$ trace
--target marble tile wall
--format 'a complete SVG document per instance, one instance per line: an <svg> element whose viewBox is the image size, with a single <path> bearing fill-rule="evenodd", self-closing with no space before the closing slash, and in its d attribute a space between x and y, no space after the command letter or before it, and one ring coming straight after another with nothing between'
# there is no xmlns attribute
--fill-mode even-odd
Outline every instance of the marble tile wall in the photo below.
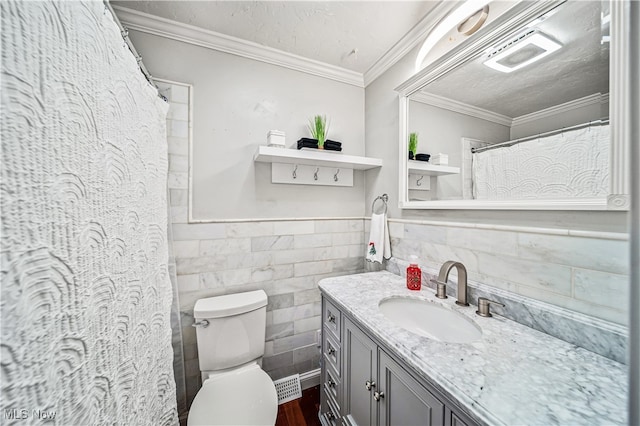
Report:
<svg viewBox="0 0 640 426"><path fill-rule="evenodd" d="M452 224L440 225L398 222L390 220L390 230L393 257L407 260L411 254L416 254L421 260L421 266L437 271L445 260L459 260L465 265L470 279L497 288L621 325L627 324L628 277L629 273L628 242L625 234L585 232L581 235L567 231L551 230L547 234L542 230L533 231L526 228L463 227Z"/></svg>
<svg viewBox="0 0 640 426"><path fill-rule="evenodd" d="M187 86L173 86L178 88L177 102L172 87L169 134L169 184L174 253L176 260L180 320L183 344L187 407L189 407L201 384L193 316L193 308L197 299L219 295L263 289L268 295L266 340L263 368L275 379L298 373L308 372L319 367L320 354L316 332L321 326L321 300L317 284L322 278L363 272L364 240L364 223L362 219L255 221L220 223L188 223L188 178L189 112L181 106L188 105L188 92L181 92Z"/></svg>
<svg viewBox="0 0 640 426"><path fill-rule="evenodd" d="M191 401L200 386L195 329L191 325L193 321L193 306L199 298L262 289L268 294L266 344L262 367L275 379L316 369L320 358L316 332L321 326L321 303L317 283L321 278L362 272L364 248L363 220L317 220L313 221L257 222L214 224L196 224L174 227L174 238L185 362L187 400Z"/></svg>
<svg viewBox="0 0 640 426"><path fill-rule="evenodd" d="M457 260L464 264L468 272L471 302L475 303L478 296L493 298L508 305L507 309L495 308L496 312L522 323L621 362L625 362L627 337L629 277L628 240L625 234L605 233L508 227L495 227L475 225L426 223L389 220L393 259L386 263L386 269L398 274L403 274L411 254L418 255L423 272L423 285L435 286L428 281L437 274L441 265L448 260ZM457 279L455 269L451 271L448 293L455 296Z"/></svg>

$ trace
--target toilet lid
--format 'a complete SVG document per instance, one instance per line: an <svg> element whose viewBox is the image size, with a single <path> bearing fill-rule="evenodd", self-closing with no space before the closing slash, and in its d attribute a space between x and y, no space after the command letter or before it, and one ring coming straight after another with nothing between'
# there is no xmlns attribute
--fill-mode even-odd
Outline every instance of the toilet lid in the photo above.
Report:
<svg viewBox="0 0 640 426"><path fill-rule="evenodd" d="M266 372L257 366L256 368L227 374L206 380L194 399L188 415L188 426L205 425L275 425L277 413L277 393L273 382Z"/></svg>

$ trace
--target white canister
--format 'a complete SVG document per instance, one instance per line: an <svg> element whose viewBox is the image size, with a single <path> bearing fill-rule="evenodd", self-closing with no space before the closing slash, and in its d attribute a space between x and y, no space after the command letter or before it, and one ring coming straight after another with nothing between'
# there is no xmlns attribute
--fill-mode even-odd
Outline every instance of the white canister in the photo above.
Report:
<svg viewBox="0 0 640 426"><path fill-rule="evenodd" d="M430 162L435 165L448 165L448 155L446 154L439 153L431 157Z"/></svg>
<svg viewBox="0 0 640 426"><path fill-rule="evenodd" d="M280 147L285 148L285 132L277 130L270 130L267 135L267 140L268 146L273 147Z"/></svg>

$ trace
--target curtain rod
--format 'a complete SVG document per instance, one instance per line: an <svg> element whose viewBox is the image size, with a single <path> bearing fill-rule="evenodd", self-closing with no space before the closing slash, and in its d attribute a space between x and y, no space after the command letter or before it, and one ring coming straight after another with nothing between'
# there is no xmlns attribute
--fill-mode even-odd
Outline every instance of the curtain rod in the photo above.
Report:
<svg viewBox="0 0 640 426"><path fill-rule="evenodd" d="M577 130L583 128L604 125L609 125L609 119L600 119L580 124L551 131L517 139L512 141L508 141L483 147L470 149L472 153L477 153L497 148L508 147L519 143L538 139L542 137L550 136L562 133L566 131Z"/></svg>
<svg viewBox="0 0 640 426"><path fill-rule="evenodd" d="M118 26L120 30L121 35L126 44L128 48L134 56L141 71L147 80L158 92L158 96L166 102L168 101L166 97L161 94L158 87L155 83L151 75L147 69L142 61L142 56L138 54L133 44L129 38L128 33L128 29L123 26L112 7L110 4L109 0L103 0L105 8L109 10L115 22Z"/></svg>

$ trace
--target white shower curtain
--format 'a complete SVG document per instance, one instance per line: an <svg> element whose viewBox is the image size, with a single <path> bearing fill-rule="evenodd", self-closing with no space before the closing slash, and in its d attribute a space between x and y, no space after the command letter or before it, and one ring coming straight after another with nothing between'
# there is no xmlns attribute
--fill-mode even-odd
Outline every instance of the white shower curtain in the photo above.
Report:
<svg viewBox="0 0 640 426"><path fill-rule="evenodd" d="M492 200L546 199L573 198L590 198L607 196L609 189L609 149L610 131L607 125L583 128L519 143L511 146L497 148L473 154L473 193L475 199Z"/></svg>
<svg viewBox="0 0 640 426"><path fill-rule="evenodd" d="M2 166L1 201L2 289L2 418L27 416L25 424L42 424L42 415L55 425L122 424L161 425L177 424L175 386L172 369L170 314L172 291L167 269L167 157L165 117L168 108L138 69L136 60L125 46L119 28L102 2L2 2Z"/></svg>

